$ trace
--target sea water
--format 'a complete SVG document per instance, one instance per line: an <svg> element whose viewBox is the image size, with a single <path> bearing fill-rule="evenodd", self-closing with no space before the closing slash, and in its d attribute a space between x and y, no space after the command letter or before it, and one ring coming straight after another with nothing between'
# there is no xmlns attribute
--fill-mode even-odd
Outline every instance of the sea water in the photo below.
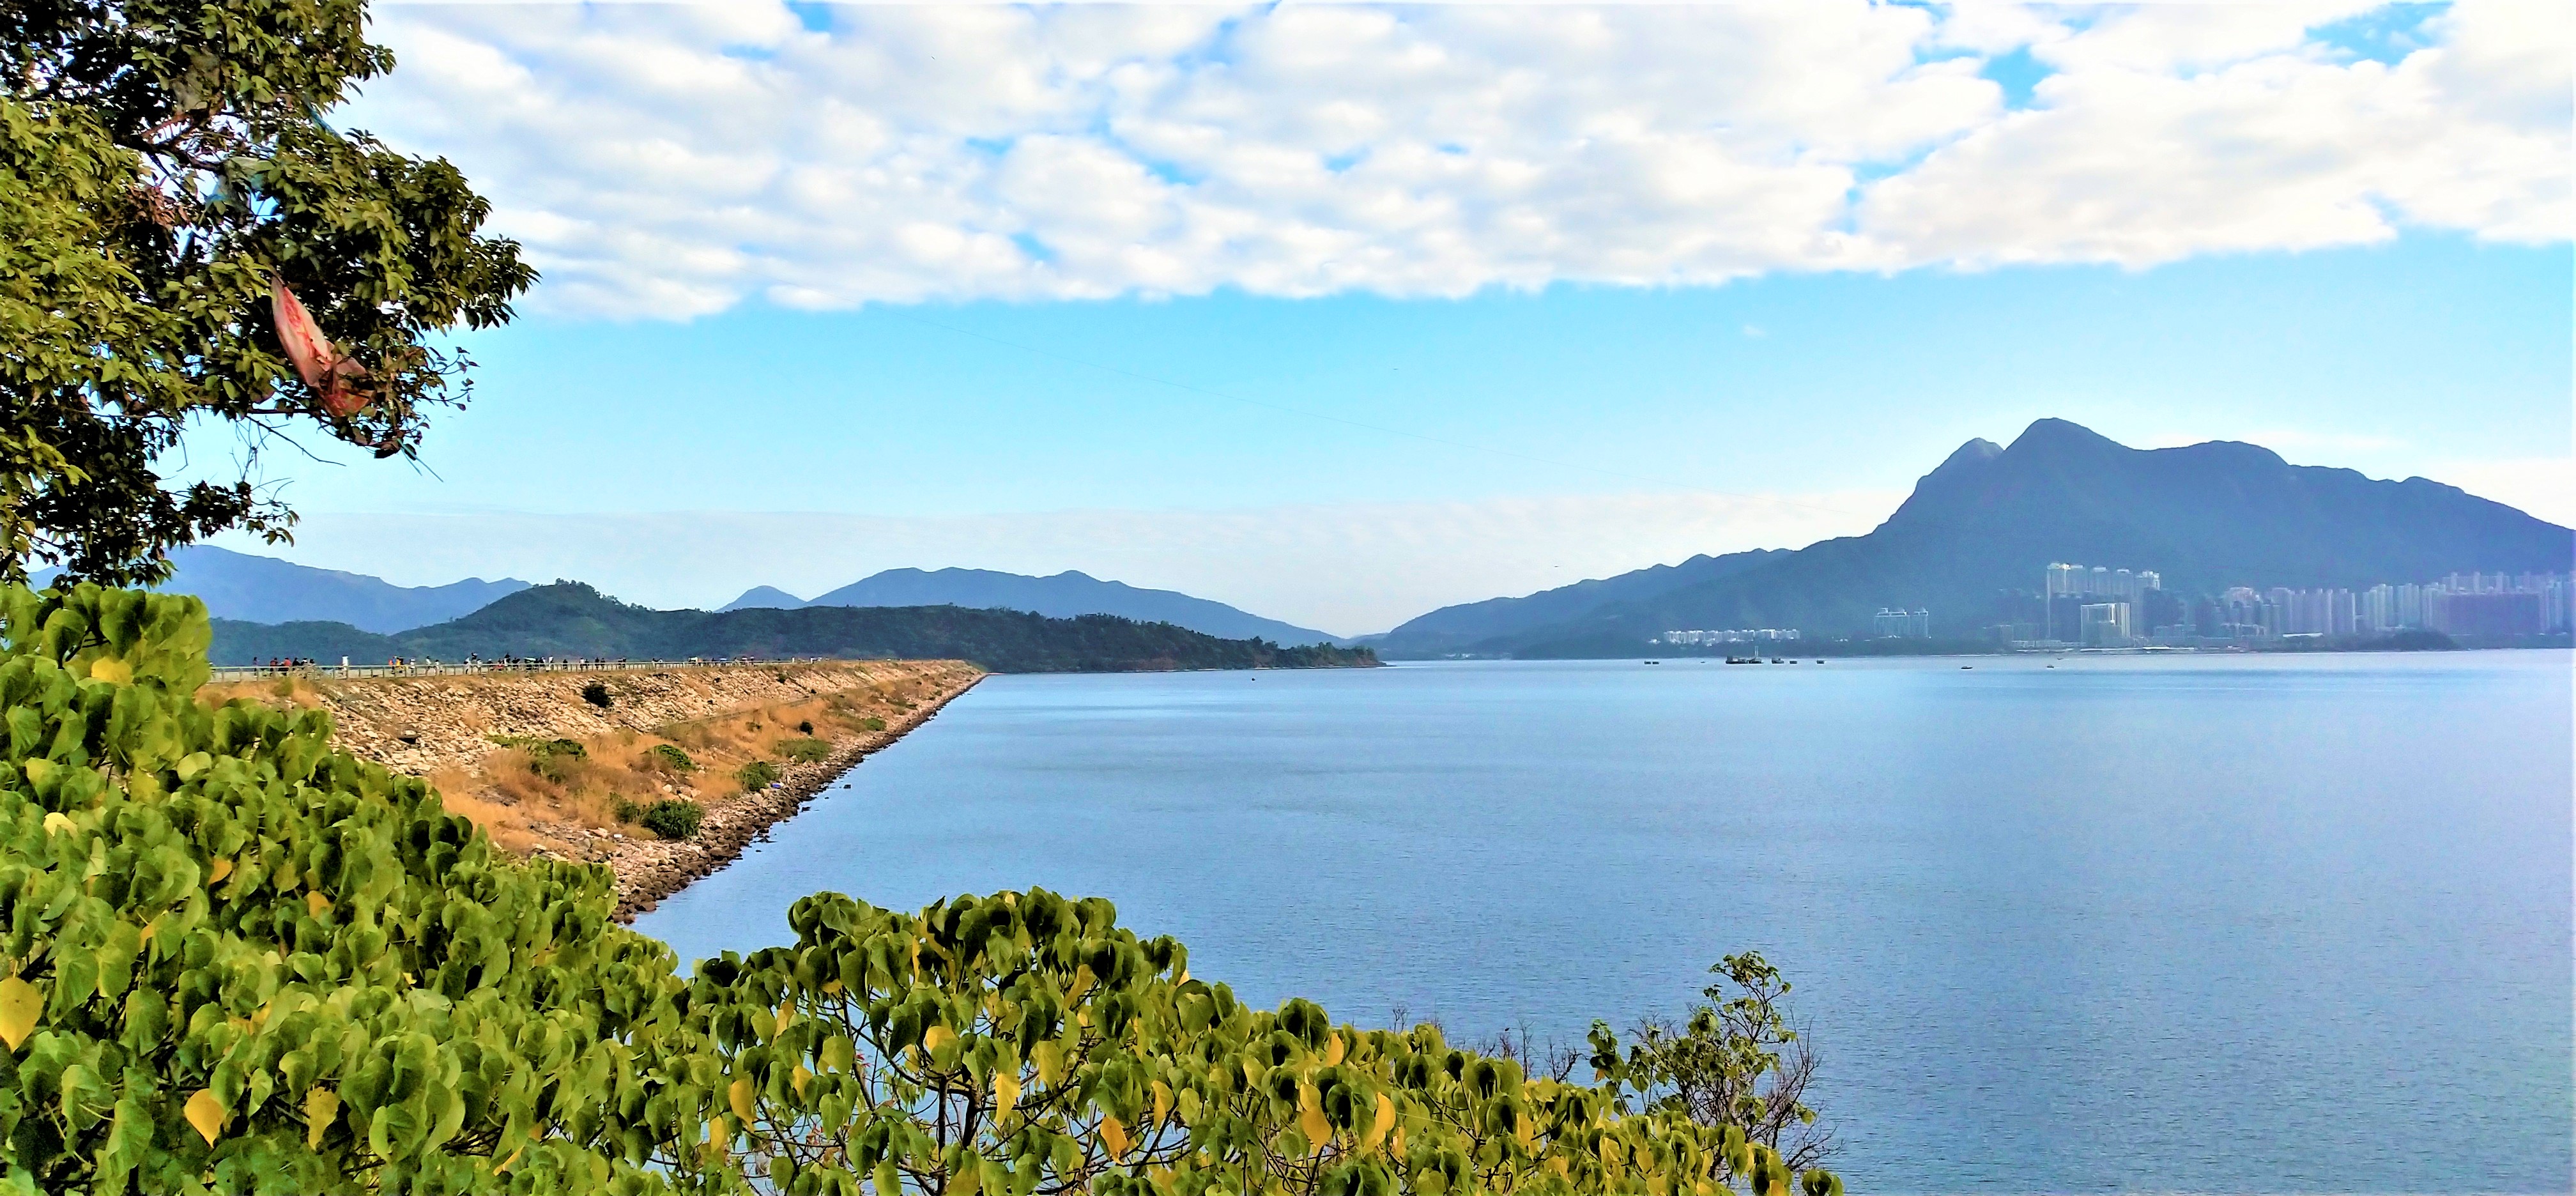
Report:
<svg viewBox="0 0 2576 1196"><path fill-rule="evenodd" d="M1733 666L1696 660L1402 665L1375 670L992 677L852 774L763 844L639 922L692 958L789 940L784 909L801 894L831 888L892 908L1031 884L1115 900L1127 925L1187 942L1193 971L1263 1005L1302 995L1363 1026L1436 1017L1456 1042L1510 1030L1575 1044L1592 1022L1680 1010L1722 954L1757 948L1796 984L1787 1001L1824 1060L1810 1097L1841 1145L1831 1162L1858 1192L2565 1192L2571 1189L2571 851L2571 656L2560 651L2482 653L1923 659Z"/></svg>

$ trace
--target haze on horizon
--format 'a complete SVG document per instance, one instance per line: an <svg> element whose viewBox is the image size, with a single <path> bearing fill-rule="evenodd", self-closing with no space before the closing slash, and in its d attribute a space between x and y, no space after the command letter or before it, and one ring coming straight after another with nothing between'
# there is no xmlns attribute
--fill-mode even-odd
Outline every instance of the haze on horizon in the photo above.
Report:
<svg viewBox="0 0 2576 1196"><path fill-rule="evenodd" d="M290 559L423 585L482 576L575 577L652 606L716 606L755 583L811 595L893 566L1083 571L1344 633L1376 631L1431 608L1744 547L1792 547L1873 527L1951 448L2056 415L2141 447L2233 438L2379 477L2431 476L2562 523L2576 522L2570 105L2576 22L2563 3L2325 4L2062 10L2003 6L912 8L781 5L396 5L374 17L401 64L340 119L461 166L546 275L515 325L466 341L482 364L476 405L432 431L419 472L268 451L262 468L306 514ZM238 447L207 437L189 455L224 467Z"/></svg>

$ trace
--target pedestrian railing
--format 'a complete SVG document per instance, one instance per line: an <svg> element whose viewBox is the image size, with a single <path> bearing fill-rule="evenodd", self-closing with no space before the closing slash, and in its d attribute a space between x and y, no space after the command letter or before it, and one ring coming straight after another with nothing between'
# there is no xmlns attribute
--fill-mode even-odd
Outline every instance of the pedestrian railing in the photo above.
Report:
<svg viewBox="0 0 2576 1196"><path fill-rule="evenodd" d="M750 658L692 658L681 660L551 659L453 662L427 661L372 664L305 662L248 666L215 666L211 680L222 682L298 677L326 679L580 672L610 672L680 667L773 667L810 663L821 658L758 659Z"/></svg>

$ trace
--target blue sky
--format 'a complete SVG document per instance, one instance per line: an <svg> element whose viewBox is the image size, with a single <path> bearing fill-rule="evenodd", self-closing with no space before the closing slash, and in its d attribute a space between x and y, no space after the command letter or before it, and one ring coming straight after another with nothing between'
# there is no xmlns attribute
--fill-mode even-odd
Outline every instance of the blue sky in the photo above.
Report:
<svg viewBox="0 0 2576 1196"><path fill-rule="evenodd" d="M715 154L756 135L686 114L675 98L739 86L740 56L714 53L707 78L623 80L589 37L720 48L747 35L663 15L604 30L569 16L553 42L457 9L387 32L417 80L367 110L379 132L459 158L549 275L517 324L467 340L481 367L477 403L437 425L418 471L359 459L327 466L271 451L261 467L308 519L292 557L420 585L471 574L580 577L652 605L713 604L763 582L810 594L886 566L1070 569L1186 590L1343 634L1377 630L1432 607L1714 552L1866 530L1957 443L2062 415L2134 445L2253 439L2299 462L2435 477L2569 520L2571 284L2563 154L2501 191L2491 169L2456 183L2339 125L2348 100L2256 95L2237 129L2301 112L2274 179L2244 144L2197 151L2155 132L2170 168L2124 182L2125 156L2069 142L2088 103L2133 112L2140 87L2219 74L2400 87L2400 71L2440 78L2447 8L2359 12L2258 30L2073 26L1721 29L1722 39L1896 39L1882 95L1725 99L1803 126L1797 138L1705 133L1714 149L1658 140L1654 157L1547 164L1562 140L1456 113L1390 101L1368 135L1245 127L1313 150L1325 174L1254 189L1227 171L1278 171L1282 153L1127 183L1074 141L1100 127L1105 145L1199 144L1122 106L1114 61L1103 94L1057 111L1031 100L970 129L841 96L843 121L902 151L779 141L760 186L658 207L628 176L696 128ZM1479 80L1539 53L1508 16L1233 32L1225 86L1249 90L1291 34L1330 49L1407 36L1489 54ZM465 140L451 110L550 86L638 145L594 174L548 145L603 143L547 125ZM1179 16L1177 29L1032 25L994 54L1101 58L1094 41L1183 77L1208 31ZM960 30L877 27L836 40L800 21L778 58L923 44L918 70ZM790 218L849 154L866 160L865 212L830 203ZM1374 103L1411 82L1339 76L1281 85L1292 98L1335 87ZM1958 128L1881 128L1898 100L1955 107ZM1353 180L1405 155L1402 116L1430 175ZM1969 69L1943 73L1925 43L1971 43ZM956 167L885 166L967 142ZM792 100L824 88L817 73L762 84ZM1156 102L1203 122L1223 107L1196 95ZM2194 128L2207 87L2181 91L2175 127ZM1528 189L1504 168L1565 174L1565 189ZM938 201L918 198L957 170L984 171ZM2505 135L2462 125L2423 150ZM1295 184L1313 195L1266 212L1260 197ZM200 469L229 464L226 444L198 440ZM1675 186L1725 190L1674 208ZM2319 144L2353 160L2321 174ZM1447 158L1501 162L1484 176Z"/></svg>

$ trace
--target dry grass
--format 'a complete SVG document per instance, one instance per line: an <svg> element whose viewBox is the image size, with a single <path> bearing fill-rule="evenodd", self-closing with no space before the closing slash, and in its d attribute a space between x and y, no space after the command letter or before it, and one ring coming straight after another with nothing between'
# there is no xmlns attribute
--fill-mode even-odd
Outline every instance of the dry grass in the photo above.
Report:
<svg viewBox="0 0 2576 1196"><path fill-rule="evenodd" d="M274 679L240 681L206 685L199 690L200 699L216 706L235 699L248 699L271 705L295 708L310 708L322 705L321 694L309 677L291 675Z"/></svg>
<svg viewBox="0 0 2576 1196"><path fill-rule="evenodd" d="M436 780L450 808L491 829L497 841L520 851L554 838L548 827L614 828L650 802L675 797L715 806L741 793L735 772L753 761L781 762L780 743L818 737L838 748L880 735L902 715L935 696L930 685L907 678L800 702L765 706L721 716L666 725L649 734L627 730L579 741L581 754L510 745L488 754L473 768L443 770ZM652 750L667 743L688 755L695 768L679 770Z"/></svg>
<svg viewBox="0 0 2576 1196"><path fill-rule="evenodd" d="M647 732L625 729L576 741L578 752L553 748L554 741L500 745L471 764L440 767L428 775L450 812L466 816L487 829L497 844L518 854L542 847L581 859L597 854L583 830L621 829L621 822L656 800L679 798L718 807L743 791L734 773L754 760L782 764L782 742L817 737L837 751L857 743L882 740L900 719L938 696L941 685L929 676L901 676L810 699L751 708L713 717L666 724ZM208 685L199 697L212 704L244 698L279 707L318 708L336 687L317 687L313 678L287 677ZM653 750L666 743L686 753L695 767L679 769ZM483 678L448 678L449 683L474 686Z"/></svg>

